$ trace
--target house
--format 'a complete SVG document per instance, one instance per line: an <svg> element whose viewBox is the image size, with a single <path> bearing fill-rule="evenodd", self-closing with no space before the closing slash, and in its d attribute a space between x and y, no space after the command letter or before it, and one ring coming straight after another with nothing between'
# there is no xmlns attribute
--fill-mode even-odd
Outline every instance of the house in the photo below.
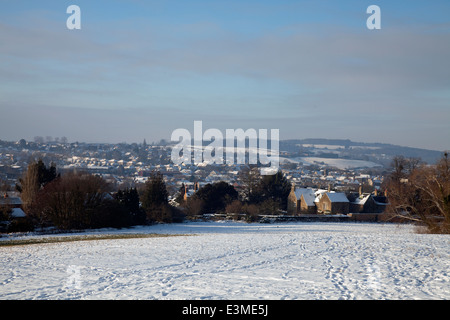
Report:
<svg viewBox="0 0 450 320"><path fill-rule="evenodd" d="M375 212L375 209L376 205L374 200L371 194L360 194L356 196L354 195L349 195L350 203L350 212L353 213L371 213Z"/></svg>
<svg viewBox="0 0 450 320"><path fill-rule="evenodd" d="M26 216L25 212L20 208L13 208L11 213L11 217L14 219L23 218L27 217Z"/></svg>
<svg viewBox="0 0 450 320"><path fill-rule="evenodd" d="M314 201L315 197L314 190L307 188L300 188L296 189L294 184L292 184L291 192L288 197L288 214L296 215L299 214L312 214L316 213L316 207Z"/></svg>
<svg viewBox="0 0 450 320"><path fill-rule="evenodd" d="M376 207L375 213L381 213L385 212L389 204L388 198L384 195L374 195L376 196L372 196L374 200Z"/></svg>
<svg viewBox="0 0 450 320"><path fill-rule="evenodd" d="M316 198L315 202L317 209L317 213L328 214L345 214L349 213L350 203L345 193L335 192L325 192Z"/></svg>
<svg viewBox="0 0 450 320"><path fill-rule="evenodd" d="M188 184L186 184L184 185L184 189L183 200L186 201L188 201L186 200L200 189L200 187L199 182L195 182L194 185L194 189L192 190L189 189Z"/></svg>
<svg viewBox="0 0 450 320"><path fill-rule="evenodd" d="M384 213L389 204L388 200L385 195L379 195L377 189L372 193L364 193L363 185L360 185L359 192L353 193L348 193L331 191L331 183L326 189L296 188L293 183L288 197L287 206L287 213L291 215L310 214L346 214L350 213L375 214Z"/></svg>
<svg viewBox="0 0 450 320"><path fill-rule="evenodd" d="M26 216L25 212L22 209L22 202L20 197L17 193L13 192L8 192L3 194L3 195L0 199L0 212L5 208L10 212L10 216L12 219L16 219L25 218Z"/></svg>
<svg viewBox="0 0 450 320"><path fill-rule="evenodd" d="M305 214L316 214L315 196L311 189L305 189L311 192L306 192L302 193L300 201L300 213Z"/></svg>
<svg viewBox="0 0 450 320"><path fill-rule="evenodd" d="M8 193L4 193L2 197L0 197L0 206L7 206L11 208L21 208L22 204L22 201L20 197L17 193L13 192L6 192Z"/></svg>
<svg viewBox="0 0 450 320"><path fill-rule="evenodd" d="M352 194L348 196L350 203L350 213L382 213L385 211L388 204L387 198L385 196L381 196L365 193L367 194L362 194L356 195Z"/></svg>

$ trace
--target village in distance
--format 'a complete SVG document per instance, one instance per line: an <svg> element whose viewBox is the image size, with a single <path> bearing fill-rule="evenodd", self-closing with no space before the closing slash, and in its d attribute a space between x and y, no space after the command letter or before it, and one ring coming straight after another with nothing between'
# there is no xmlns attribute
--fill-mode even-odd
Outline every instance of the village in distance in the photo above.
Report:
<svg viewBox="0 0 450 320"><path fill-rule="evenodd" d="M8 208L10 219L27 217L27 210L35 210L23 203L23 197L20 192L26 170L32 162L40 160L46 170L54 170L55 177L68 174L91 175L101 178L107 185L107 196L125 204L127 193L133 190L140 195L139 207L143 206L142 196L157 174L164 186L163 198L172 209L156 210L160 213L136 218L127 224L160 221L171 222L183 219L236 219L250 221L267 221L301 219L306 221L330 219L334 221L392 221L393 215L387 213L390 204L385 180L396 170L394 162L402 158L407 172L406 165L433 164L438 161L443 152L376 143L372 144L353 142L349 140L309 139L280 141L280 167L278 173L281 179L260 176L255 173L255 168L246 164L174 164L170 157L173 144L163 140L156 143L120 143L116 144L98 143L68 142L67 138L35 137L34 141L23 140L10 142L0 140L0 179L2 195L0 205ZM224 198L214 204L209 198ZM154 208L154 204L146 205Z"/></svg>

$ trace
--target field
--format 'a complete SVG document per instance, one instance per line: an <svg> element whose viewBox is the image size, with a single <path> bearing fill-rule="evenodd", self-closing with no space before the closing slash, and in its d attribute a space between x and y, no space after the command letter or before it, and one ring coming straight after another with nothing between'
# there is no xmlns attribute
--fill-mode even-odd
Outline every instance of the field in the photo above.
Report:
<svg viewBox="0 0 450 320"><path fill-rule="evenodd" d="M382 165L376 163L371 161L358 160L337 158L308 157L288 158L279 158L281 163L285 162L290 163L302 163L305 165L312 165L319 164L337 168L342 170L358 168L365 168L382 167Z"/></svg>
<svg viewBox="0 0 450 320"><path fill-rule="evenodd" d="M449 237L445 235L416 234L410 225L351 223L298 223L250 224L235 222L189 222L191 223L158 225L119 230L103 230L68 235L64 242L60 242L65 235L58 235L55 242L0 246L0 299L240 299L439 299L450 299L450 254ZM48 240L51 236L26 235L0 239L0 241ZM172 235L161 237L155 235Z"/></svg>

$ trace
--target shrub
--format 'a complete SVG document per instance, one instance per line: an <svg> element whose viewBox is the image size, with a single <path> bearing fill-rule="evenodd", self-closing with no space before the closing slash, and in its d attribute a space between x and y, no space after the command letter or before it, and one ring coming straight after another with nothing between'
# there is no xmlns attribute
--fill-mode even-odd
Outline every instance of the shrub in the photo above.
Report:
<svg viewBox="0 0 450 320"><path fill-rule="evenodd" d="M34 226L31 220L27 218L18 218L11 220L11 221L7 228L7 232L27 232L32 231L34 230Z"/></svg>

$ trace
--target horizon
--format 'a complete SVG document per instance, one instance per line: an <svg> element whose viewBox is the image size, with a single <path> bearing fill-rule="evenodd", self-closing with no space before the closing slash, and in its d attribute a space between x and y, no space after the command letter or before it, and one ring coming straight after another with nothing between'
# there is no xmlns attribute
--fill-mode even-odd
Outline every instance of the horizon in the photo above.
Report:
<svg viewBox="0 0 450 320"><path fill-rule="evenodd" d="M39 136L34 136L34 139L25 139L25 138L9 140L5 140L0 138L0 140L9 143L18 143L22 139L23 139L27 142L47 144L48 143L58 143L65 144L59 140L63 137L67 139L66 144L72 144L76 143L87 144L99 144L112 145L126 144L128 145L135 144L142 145L145 139L147 145L153 146L160 146L162 141L168 146L180 144L178 142L163 138L156 141L149 140L148 142L146 138L144 138L140 141L114 141L110 142L100 141L91 141L77 140L72 141L65 136L61 137L49 137L54 140L49 141L45 141L47 137ZM417 149L434 152L440 152L442 153L449 152L450 150L437 150L433 149L416 147L404 145L399 145L395 144L376 141L367 142L363 141L357 141L350 139L343 139L321 138L317 138L309 137L307 138L301 138L279 139L279 142L293 141L304 140L328 140L331 142L344 141L348 141L355 144L360 144L369 145L378 144L397 147ZM44 142L37 142L33 140L37 137L44 138ZM211 141L204 141L204 147L209 145ZM305 144L313 144L315 143L309 142L305 142ZM245 147L249 147L247 141ZM192 138L192 143L194 143L194 138ZM57 139L60 141L57 141L53 139ZM320 143L316 143L316 144L320 145ZM332 145L338 145L337 143ZM270 141L270 138L267 140Z"/></svg>
<svg viewBox="0 0 450 320"><path fill-rule="evenodd" d="M88 143L130 143L170 141L171 133L178 128L192 129L195 120L202 120L205 128L232 129L280 129L280 141L314 136L318 139L340 139L366 143L382 143L438 151L450 150L450 90L450 3L444 0L429 2L422 0L404 2L380 0L335 2L327 0L315 1L270 0L190 1L70 1L63 2L20 0L3 4L0 19L0 53L0 139L10 141L33 140L35 136L67 137L71 141L84 141ZM65 10L74 3L81 8L81 30L69 30L65 24L70 15ZM381 30L369 30L365 23L370 16L365 10L371 5L379 5L381 12Z"/></svg>

